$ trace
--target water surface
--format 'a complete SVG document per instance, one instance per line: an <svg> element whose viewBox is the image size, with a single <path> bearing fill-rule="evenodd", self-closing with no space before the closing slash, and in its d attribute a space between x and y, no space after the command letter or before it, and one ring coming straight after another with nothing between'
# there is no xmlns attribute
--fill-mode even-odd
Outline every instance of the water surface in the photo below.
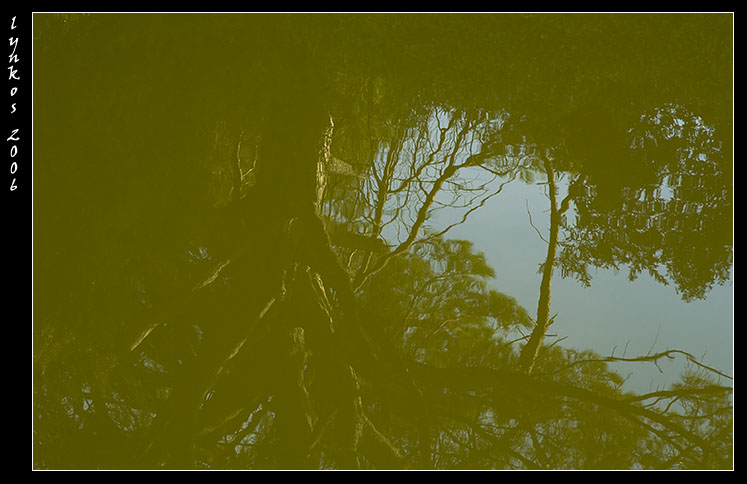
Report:
<svg viewBox="0 0 747 484"><path fill-rule="evenodd" d="M727 15L520 15L42 14L34 16L34 466L38 468L297 469L696 469L733 467L733 280L732 17Z"/></svg>

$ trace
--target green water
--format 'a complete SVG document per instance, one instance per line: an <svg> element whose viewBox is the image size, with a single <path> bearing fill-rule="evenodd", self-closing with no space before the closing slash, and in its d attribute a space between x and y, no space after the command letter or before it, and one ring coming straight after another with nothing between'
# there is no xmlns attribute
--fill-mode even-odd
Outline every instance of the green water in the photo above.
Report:
<svg viewBox="0 0 747 484"><path fill-rule="evenodd" d="M437 14L35 14L33 41L34 190L33 467L43 469L680 469L733 468L733 18L726 14Z"/></svg>

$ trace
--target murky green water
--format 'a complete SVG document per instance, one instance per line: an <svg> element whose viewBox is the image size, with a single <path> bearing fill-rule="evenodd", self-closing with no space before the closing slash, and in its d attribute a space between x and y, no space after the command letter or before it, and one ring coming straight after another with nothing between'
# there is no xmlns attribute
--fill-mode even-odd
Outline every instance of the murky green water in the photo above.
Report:
<svg viewBox="0 0 747 484"><path fill-rule="evenodd" d="M732 17L728 15L326 15L42 15L34 16L34 464L35 468L386 469L696 469L733 467L733 282Z"/></svg>

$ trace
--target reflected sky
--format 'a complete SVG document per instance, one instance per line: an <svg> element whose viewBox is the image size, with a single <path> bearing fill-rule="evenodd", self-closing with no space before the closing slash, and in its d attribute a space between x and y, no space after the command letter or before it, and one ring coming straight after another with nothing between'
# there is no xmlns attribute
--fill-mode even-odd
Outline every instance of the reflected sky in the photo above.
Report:
<svg viewBox="0 0 747 484"><path fill-rule="evenodd" d="M593 348L602 355L641 355L678 348L703 358L704 363L733 375L733 276L726 284L714 287L704 300L684 302L672 286L664 286L645 274L631 282L625 271L594 269L591 287L583 287L573 280L555 276L553 282L553 310L560 313L556 330L559 338L567 337L560 344L578 349ZM532 308L536 306L541 275L538 269L545 256L547 246L534 229L532 223L543 235L548 231L547 196L543 186L519 182L505 186L500 196L487 202L484 208L471 215L468 221L452 230L450 236L474 241L477 250L484 252L489 263L499 269L491 284L500 291L514 296L524 307ZM670 385L675 374L688 363L681 357L675 364L663 363L664 374L648 364L636 364L627 383L630 388L640 391ZM435 217L434 224L447 225L461 220L461 216L443 211ZM629 374L625 365L620 365L620 373Z"/></svg>
<svg viewBox="0 0 747 484"><path fill-rule="evenodd" d="M554 275L552 313L561 313L552 342L580 350L593 349L603 356L633 357L653 354L677 348L698 357L701 363L720 369L731 376L733 368L733 274L729 268L728 278L705 290L701 298L686 297L673 280L645 273L630 277L630 266L624 264L616 268L598 266L591 269L591 284L580 284L570 276ZM545 261L550 220L546 177L525 154L523 145L504 145L497 151L490 147L490 133L500 131L511 117L509 112L487 113L465 137L462 147L452 152L459 164L482 154L485 166L503 167L503 173L477 166L460 168L452 190L438 193L432 216L423 229L436 233L448 231L448 237L472 241L498 274L489 283L501 292L512 295L527 309L536 306L542 274L538 268ZM694 139L711 129L699 116L692 116L692 134L684 133L688 126L681 109L669 106L641 116L642 127L637 125L629 131L643 137L657 137L662 146L671 140L688 139L690 144L679 147L673 163L684 163L694 158L696 169L667 168L651 188L622 187L622 192L641 194L634 196L653 207L650 217L661 231L678 227L662 227L662 212L668 205L689 213L694 211L684 207L679 195L683 185L699 185L697 165L708 164L708 156L699 150ZM443 108L436 108L428 117L422 129L428 136L413 134L395 147L382 145L376 155L376 167L369 182L376 183L393 155L402 160L395 168L395 178L406 179L411 165L428 164L426 158L434 148L448 152L458 140L457 128L448 122L459 116ZM628 377L626 388L641 391L660 389L674 383L679 372L692 365L687 358L682 357L666 363L667 372L660 365L636 364L635 371L628 371L623 363L615 366ZM383 223L390 226L381 234L392 246L403 242L408 217L397 211L399 197L392 197L386 209L397 215ZM559 199L567 195L575 173L558 174ZM523 179L517 179L516 173L506 174L509 167L529 166ZM569 227L573 227L576 219L575 208L572 201L565 215ZM625 227L626 221L620 214L609 224ZM637 199L627 203L628 210L635 210ZM686 230L703 230L702 224ZM370 185L363 190L375 191ZM636 150L635 139L630 150ZM703 208L694 207L695 214Z"/></svg>

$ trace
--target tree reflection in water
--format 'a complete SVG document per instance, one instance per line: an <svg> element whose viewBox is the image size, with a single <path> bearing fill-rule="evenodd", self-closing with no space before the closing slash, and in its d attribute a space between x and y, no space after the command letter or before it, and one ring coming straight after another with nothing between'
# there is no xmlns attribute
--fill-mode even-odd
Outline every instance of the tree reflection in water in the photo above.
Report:
<svg viewBox="0 0 747 484"><path fill-rule="evenodd" d="M34 462L40 468L415 468L538 469L731 468L733 456L731 378L681 350L616 359L547 342L553 269L590 285L589 267L629 267L631 279L644 270L664 284L672 283L684 299L703 298L714 284L724 283L732 266L732 176L720 117L715 125L679 104L659 104L634 113L613 111L598 97L550 111L538 110L523 88L499 108L493 90L469 91L463 80L435 76L425 89L419 76L400 78L371 59L372 73L343 61L349 53L326 36L347 28L332 15L325 29L311 23L299 31L293 17L266 17L264 27L248 17L154 16L122 18L43 16L35 48L39 84L63 73L62 80L37 100L50 114L35 125L39 166L58 156L67 159L81 146L65 137L71 125L97 133L77 159L75 173L93 184L90 192L52 202L60 191L54 168L40 176L36 206L34 364ZM548 190L550 229L535 315L489 285L496 272L470 241L450 239L450 230L500 195L506 184L541 179ZM671 388L638 395L622 389L623 377L606 366L610 361L656 361L681 356L693 364ZM181 41L197 26L226 36L211 64L223 78L197 68L189 60L207 49L198 42L181 45L161 33L165 26ZM56 63L57 54L75 48L101 65L85 65L95 74L75 108L64 99L79 77ZM448 20L426 17L403 26L372 20L363 31L401 41L410 27L427 30ZM128 35L109 41L109 55L82 40L98 39L114 25ZM136 58L127 49L151 37L162 40L146 58ZM438 210L457 211L457 224L439 227L429 221ZM133 67L163 66L143 79L116 74ZM225 89L195 97L205 81L218 79ZM249 70L233 68L235 55L249 47ZM137 170L162 156L144 182ZM556 181L562 173L573 180L562 195ZM602 81L592 76L577 82L588 88ZM413 48L426 57L434 52L414 42ZM537 89L553 81L528 77ZM446 38L466 19L456 16ZM546 98L560 106L563 93Z"/></svg>

